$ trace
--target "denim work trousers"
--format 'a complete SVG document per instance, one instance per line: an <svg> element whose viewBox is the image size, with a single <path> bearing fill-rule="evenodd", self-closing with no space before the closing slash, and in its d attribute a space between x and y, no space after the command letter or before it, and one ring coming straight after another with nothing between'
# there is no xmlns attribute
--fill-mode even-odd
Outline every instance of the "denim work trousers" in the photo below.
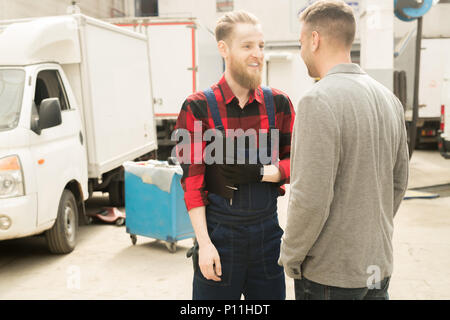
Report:
<svg viewBox="0 0 450 320"><path fill-rule="evenodd" d="M221 281L217 282L204 278L198 265L194 266L193 295L193 300L240 300L242 293L247 300L271 300L285 300L285 284L284 269L277 264L280 252L281 237L283 232L278 223L277 215L274 214L258 222L250 224L231 224L208 220L208 231L212 241L219 253L222 269Z"/></svg>
<svg viewBox="0 0 450 320"><path fill-rule="evenodd" d="M206 210L208 233L219 254L222 270L221 282L205 279L197 263L194 261L193 300L199 300L212 299L216 300L229 299L238 300L243 294L246 299L285 299L285 283L284 270L278 263L280 252L281 239L283 232L279 225L277 215L277 207L278 185L274 183L258 182L238 185L238 190L234 191L232 201L212 192L208 193L208 203ZM273 154L272 149L276 147L271 144L270 132L275 128L275 108L271 89L263 87L264 96L270 130L267 136L268 142L265 146L260 143L257 149L257 163L265 165L270 163ZM204 91L216 130L223 132L224 146L227 146L227 136L220 115L215 95L211 88ZM255 147L248 145L233 144L232 154L236 154L249 161ZM263 162L259 155L268 155L269 163Z"/></svg>
<svg viewBox="0 0 450 320"><path fill-rule="evenodd" d="M324 285L311 281L303 277L301 280L296 279L294 280L296 300L389 300L388 291L387 293L390 277L387 277L379 283L375 284L373 289L369 289L368 287L360 288L343 288Z"/></svg>

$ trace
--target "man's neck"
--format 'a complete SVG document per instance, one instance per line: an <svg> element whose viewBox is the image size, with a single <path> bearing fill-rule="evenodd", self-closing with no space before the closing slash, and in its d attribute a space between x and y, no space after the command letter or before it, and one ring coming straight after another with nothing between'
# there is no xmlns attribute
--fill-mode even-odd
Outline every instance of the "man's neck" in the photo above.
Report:
<svg viewBox="0 0 450 320"><path fill-rule="evenodd" d="M250 90L247 88L242 87L242 86L235 81L228 70L225 70L225 79L228 85L233 93L237 98L239 102L239 107L244 108L250 96Z"/></svg>
<svg viewBox="0 0 450 320"><path fill-rule="evenodd" d="M336 54L324 57L323 59L323 63L319 63L319 74L320 78L321 78L325 77L328 72L334 67L340 64L347 64L352 63L350 53L344 53L340 54Z"/></svg>

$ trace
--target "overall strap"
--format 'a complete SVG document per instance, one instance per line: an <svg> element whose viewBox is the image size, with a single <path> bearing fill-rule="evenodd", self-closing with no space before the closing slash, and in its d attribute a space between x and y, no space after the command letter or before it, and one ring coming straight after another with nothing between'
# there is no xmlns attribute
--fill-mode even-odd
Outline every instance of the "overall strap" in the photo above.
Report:
<svg viewBox="0 0 450 320"><path fill-rule="evenodd" d="M204 93L207 100L207 103L211 112L212 116L216 129L221 130L219 131L224 132L224 128L220 115L216 98L214 92L212 88L207 89L202 92Z"/></svg>
<svg viewBox="0 0 450 320"><path fill-rule="evenodd" d="M270 129L275 129L275 112L273 96L271 88L265 86L261 86L263 92L265 103L266 108L269 122L269 125Z"/></svg>

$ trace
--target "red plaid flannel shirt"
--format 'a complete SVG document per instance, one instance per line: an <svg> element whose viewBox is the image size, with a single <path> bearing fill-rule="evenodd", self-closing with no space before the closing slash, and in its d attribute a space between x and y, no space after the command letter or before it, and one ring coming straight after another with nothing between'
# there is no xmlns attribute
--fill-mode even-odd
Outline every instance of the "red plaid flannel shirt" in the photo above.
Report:
<svg viewBox="0 0 450 320"><path fill-rule="evenodd" d="M219 82L213 85L212 88L215 94L224 129L244 129L242 130L255 129L258 133L260 129L269 129L269 124L262 89L259 87L251 92L249 100L244 108L240 107L237 98L231 90L223 75ZM279 90L272 89L275 109L275 125L279 132L279 161L277 165L281 174L281 180L279 184L279 192L281 196L285 193L284 184L289 183L290 171L290 160L291 138L294 121L295 112L289 97ZM191 137L190 142L192 151L205 149L206 143L203 139L194 141L194 132L197 137L203 137L203 133L209 129L215 128L214 122L207 104L205 95L201 92L196 92L188 97L183 104L176 125L175 129L187 129ZM187 210L208 205L207 192L205 188L205 165L202 160L194 162L194 152L190 154L190 164L181 164L183 171L183 176L181 180ZM197 126L194 125L197 120Z"/></svg>

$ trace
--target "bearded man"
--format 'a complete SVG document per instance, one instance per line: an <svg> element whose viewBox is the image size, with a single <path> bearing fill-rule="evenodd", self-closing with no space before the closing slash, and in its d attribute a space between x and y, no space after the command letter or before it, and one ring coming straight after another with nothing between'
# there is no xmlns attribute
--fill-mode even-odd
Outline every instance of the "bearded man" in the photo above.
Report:
<svg viewBox="0 0 450 320"><path fill-rule="evenodd" d="M188 131L191 137L189 143L193 151L201 149L200 159L194 152L188 157L191 161L181 163L183 170L182 184L185 202L195 232L197 244L194 251L193 299L240 299L242 294L247 299L285 299L285 281L283 268L277 264L283 232L278 223L277 212L277 197L284 194L283 185L289 182L290 170L290 144L294 118L294 110L288 97L278 90L260 86L264 59L264 38L259 20L250 13L241 11L227 13L217 21L215 33L219 51L225 62L225 71L221 79L205 91L192 94L184 101L175 129ZM270 163L258 157L251 162L248 155L252 148L251 143L246 141L243 148L234 149L229 153L245 155L243 161L234 158L225 160L219 155L222 150L216 150L217 161L212 164L205 159L203 154L207 145L205 139L199 141L194 136L202 136L210 128L221 134L215 137L227 141L233 136L230 132L240 132L233 138L250 138L241 132L259 132L267 135L258 134L255 138L258 155L269 153ZM269 149L261 137L270 138ZM224 185L218 186L221 182L225 181Z"/></svg>

